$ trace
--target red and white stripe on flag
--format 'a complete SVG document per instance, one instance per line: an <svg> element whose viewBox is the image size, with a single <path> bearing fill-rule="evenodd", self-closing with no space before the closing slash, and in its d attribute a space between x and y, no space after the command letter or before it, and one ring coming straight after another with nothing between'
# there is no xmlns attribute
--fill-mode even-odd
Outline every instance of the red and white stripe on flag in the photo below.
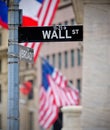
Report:
<svg viewBox="0 0 110 130"><path fill-rule="evenodd" d="M49 82L55 98L55 101L58 107L67 106L74 105L78 105L79 103L79 93L77 89L76 88L72 88L68 86L65 84L66 85L64 88L64 84L66 80L65 81L65 77L63 81L62 79L64 78L62 76L57 74L57 78L55 79L52 78L54 77L48 76ZM58 81L57 79L61 79L59 80L60 84L62 86L59 86L57 81ZM63 89L62 87L63 85Z"/></svg>
<svg viewBox="0 0 110 130"><path fill-rule="evenodd" d="M40 98L39 102L40 100L39 113L39 122L41 126L44 126L42 127L46 129L52 126L57 119L58 117L58 108L55 102L55 99L52 91L51 88L50 88L47 93L44 89L44 87L41 87L40 94Z"/></svg>
<svg viewBox="0 0 110 130"><path fill-rule="evenodd" d="M65 76L63 76L61 72L59 72L55 67L53 74L52 72L52 76L48 78L50 79L49 80L53 90L53 92L56 98L56 102L58 106L62 106L73 105L78 105L79 103L79 93L78 89L77 89L70 84L67 80Z"/></svg>
<svg viewBox="0 0 110 130"><path fill-rule="evenodd" d="M65 88L67 86L68 82L65 76L63 76L61 72L60 72L55 68L53 73L52 76L52 77L56 84L62 88Z"/></svg>
<svg viewBox="0 0 110 130"><path fill-rule="evenodd" d="M60 0L21 0L19 5L20 9L23 9L23 26L47 26L51 25L53 19L58 6L58 4ZM34 43L21 43L21 45L33 48L34 50L34 62L36 62L40 49L42 45L42 43L38 43L32 42Z"/></svg>

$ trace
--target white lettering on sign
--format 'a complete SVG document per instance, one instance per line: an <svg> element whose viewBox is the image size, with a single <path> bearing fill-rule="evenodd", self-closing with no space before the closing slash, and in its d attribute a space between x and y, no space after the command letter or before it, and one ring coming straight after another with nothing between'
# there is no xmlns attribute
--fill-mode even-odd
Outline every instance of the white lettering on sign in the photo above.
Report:
<svg viewBox="0 0 110 130"><path fill-rule="evenodd" d="M56 31L54 30L52 34L51 39L53 39L55 37L57 40L58 38Z"/></svg>
<svg viewBox="0 0 110 130"><path fill-rule="evenodd" d="M64 39L66 37L62 36L61 30L59 30L59 37L60 39Z"/></svg>
<svg viewBox="0 0 110 130"><path fill-rule="evenodd" d="M48 32L47 29L44 33L44 31L42 31L43 35L43 38L45 39L47 39L45 38L50 39L50 37L51 31L49 30Z"/></svg>
<svg viewBox="0 0 110 130"><path fill-rule="evenodd" d="M71 39L73 37L69 36L68 35L68 30L66 30L66 38Z"/></svg>
<svg viewBox="0 0 110 130"><path fill-rule="evenodd" d="M73 36L75 34L77 34L79 33L79 29L73 29L72 32Z"/></svg>
<svg viewBox="0 0 110 130"><path fill-rule="evenodd" d="M54 39L52 38L61 39L66 39L64 38L69 39L71 39L73 37L71 36L79 33L79 29L73 29L72 32L69 32L69 30L62 30L64 31L60 30L51 30L53 31L49 30L43 30L42 33L44 39ZM71 35L70 36L70 34L71 34Z"/></svg>
<svg viewBox="0 0 110 130"><path fill-rule="evenodd" d="M65 30L66 28L66 26L60 25L56 26L53 26L53 29L56 30Z"/></svg>

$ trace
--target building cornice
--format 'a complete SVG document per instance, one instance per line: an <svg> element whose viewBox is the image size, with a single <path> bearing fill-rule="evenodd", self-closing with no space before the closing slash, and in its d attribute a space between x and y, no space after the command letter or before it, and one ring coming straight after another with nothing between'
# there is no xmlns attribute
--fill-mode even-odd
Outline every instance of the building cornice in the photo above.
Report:
<svg viewBox="0 0 110 130"><path fill-rule="evenodd" d="M84 4L110 4L110 0L83 0Z"/></svg>
<svg viewBox="0 0 110 130"><path fill-rule="evenodd" d="M73 9L75 14L75 17L77 24L83 24L83 0L72 0Z"/></svg>
<svg viewBox="0 0 110 130"><path fill-rule="evenodd" d="M84 10L83 12L84 4L110 4L110 0L72 0L73 9L75 14L75 17L77 24L83 24L83 14Z"/></svg>

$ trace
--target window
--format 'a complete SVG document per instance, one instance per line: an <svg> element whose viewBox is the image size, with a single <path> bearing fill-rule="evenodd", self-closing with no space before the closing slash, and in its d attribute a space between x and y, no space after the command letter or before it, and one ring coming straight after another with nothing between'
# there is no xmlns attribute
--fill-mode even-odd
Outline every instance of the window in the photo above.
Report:
<svg viewBox="0 0 110 130"><path fill-rule="evenodd" d="M0 130L2 130L2 116L0 114Z"/></svg>
<svg viewBox="0 0 110 130"><path fill-rule="evenodd" d="M68 54L66 50L64 54L65 60L65 68L69 67L68 66Z"/></svg>
<svg viewBox="0 0 110 130"><path fill-rule="evenodd" d="M71 19L71 25L74 25L75 24L75 20L73 19Z"/></svg>
<svg viewBox="0 0 110 130"><path fill-rule="evenodd" d="M2 101L2 95L1 84L0 85L0 104Z"/></svg>
<svg viewBox="0 0 110 130"><path fill-rule="evenodd" d="M64 21L64 25L68 25L68 21Z"/></svg>
<svg viewBox="0 0 110 130"><path fill-rule="evenodd" d="M55 65L55 54L52 55L52 61L54 67Z"/></svg>
<svg viewBox="0 0 110 130"><path fill-rule="evenodd" d="M33 80L29 80L32 84L32 88L28 96L29 101L30 100L33 99L34 95L33 88Z"/></svg>
<svg viewBox="0 0 110 130"><path fill-rule="evenodd" d="M48 61L49 62L50 57L48 55L46 58Z"/></svg>
<svg viewBox="0 0 110 130"><path fill-rule="evenodd" d="M2 44L2 36L0 32L0 47Z"/></svg>
<svg viewBox="0 0 110 130"><path fill-rule="evenodd" d="M2 71L2 60L0 60L0 74Z"/></svg>
<svg viewBox="0 0 110 130"><path fill-rule="evenodd" d="M73 81L71 80L68 81L72 84L73 84Z"/></svg>
<svg viewBox="0 0 110 130"><path fill-rule="evenodd" d="M63 24L61 23L57 24L60 26Z"/></svg>
<svg viewBox="0 0 110 130"><path fill-rule="evenodd" d="M71 65L73 68L74 64L74 50L71 50Z"/></svg>
<svg viewBox="0 0 110 130"><path fill-rule="evenodd" d="M29 115L30 119L29 124L30 122L30 130L34 130L34 116L33 112L30 112Z"/></svg>
<svg viewBox="0 0 110 130"><path fill-rule="evenodd" d="M80 49L78 49L77 52L77 61L78 65L81 65L81 58Z"/></svg>
<svg viewBox="0 0 110 130"><path fill-rule="evenodd" d="M77 87L79 91L80 93L81 91L81 80L79 79L77 79Z"/></svg>
<svg viewBox="0 0 110 130"><path fill-rule="evenodd" d="M58 65L59 69L61 69L62 61L62 56L60 52L58 55Z"/></svg>
<svg viewBox="0 0 110 130"><path fill-rule="evenodd" d="M26 62L25 65L26 63L26 69L29 69L29 63Z"/></svg>

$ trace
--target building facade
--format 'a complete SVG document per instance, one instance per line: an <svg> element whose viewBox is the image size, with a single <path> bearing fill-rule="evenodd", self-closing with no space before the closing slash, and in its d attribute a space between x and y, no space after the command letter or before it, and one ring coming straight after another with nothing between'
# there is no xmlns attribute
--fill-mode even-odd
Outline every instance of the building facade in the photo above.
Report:
<svg viewBox="0 0 110 130"><path fill-rule="evenodd" d="M98 1L92 0L72 0L74 6L73 6L75 10L75 16L78 22L79 23L84 25L84 34L83 49L84 47L83 56L83 67L82 71L83 79L82 86L83 90L82 95L82 105L83 107L81 117L82 126L82 130L109 130L110 128L110 95L109 97L110 86L110 44L109 46L110 40L110 27L109 29L110 21L110 1L108 0L96 0Z"/></svg>
<svg viewBox="0 0 110 130"><path fill-rule="evenodd" d="M7 49L8 51L7 46L8 46L7 43L8 39L8 35L7 30L3 29L0 29L0 129L4 128L4 130L6 129L6 125L7 113L7 79L8 81L7 76L7 71L8 73L7 64Z"/></svg>
<svg viewBox="0 0 110 130"><path fill-rule="evenodd" d="M41 48L40 55L47 59L51 65L52 64L55 68L58 68L69 81L73 83L74 86L78 88L81 93L82 79L82 48L81 43L77 42L67 42L63 41L65 42L44 43L43 44ZM41 84L41 60L40 56L39 56L36 64L30 64L23 61L20 61L20 74L19 72L20 79L19 83L21 84L26 81L30 81L33 85L32 90L29 95L24 95L20 93L19 105L20 111L20 130L39 130L40 128L38 122L38 109L39 105L38 101L39 95L39 88ZM7 56L8 45L7 40L8 42L8 31L4 29L1 28L0 31L0 129L5 130L6 130L7 126L7 97L7 80L8 66L7 62L8 54ZM61 0L57 11L53 22L53 25L76 25L74 14L74 13L71 0Z"/></svg>

